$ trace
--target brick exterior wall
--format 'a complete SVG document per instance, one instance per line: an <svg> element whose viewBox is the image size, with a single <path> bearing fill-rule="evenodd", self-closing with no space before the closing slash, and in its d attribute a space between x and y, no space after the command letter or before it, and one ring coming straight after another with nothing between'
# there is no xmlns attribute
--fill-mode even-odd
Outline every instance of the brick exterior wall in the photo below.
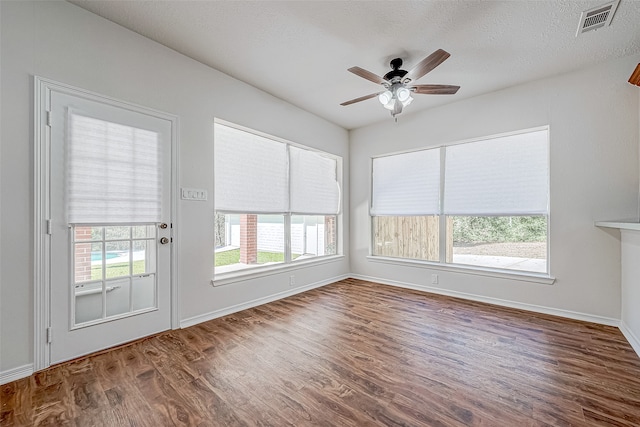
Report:
<svg viewBox="0 0 640 427"><path fill-rule="evenodd" d="M257 215L252 215L244 214L240 216L240 263L247 264L257 264Z"/></svg>
<svg viewBox="0 0 640 427"><path fill-rule="evenodd" d="M91 280L91 242L86 243L76 243L74 248L75 282L79 282ZM75 227L75 240L91 240L91 227Z"/></svg>

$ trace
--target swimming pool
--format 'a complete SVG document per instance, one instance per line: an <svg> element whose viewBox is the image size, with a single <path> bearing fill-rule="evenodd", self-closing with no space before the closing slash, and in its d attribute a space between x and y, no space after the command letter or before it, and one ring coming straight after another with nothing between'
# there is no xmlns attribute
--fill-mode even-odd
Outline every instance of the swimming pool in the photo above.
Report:
<svg viewBox="0 0 640 427"><path fill-rule="evenodd" d="M115 258L121 256L121 252L106 252L105 257L106 259L110 259ZM91 261L100 261L102 258L102 253L100 252L92 252L91 255Z"/></svg>

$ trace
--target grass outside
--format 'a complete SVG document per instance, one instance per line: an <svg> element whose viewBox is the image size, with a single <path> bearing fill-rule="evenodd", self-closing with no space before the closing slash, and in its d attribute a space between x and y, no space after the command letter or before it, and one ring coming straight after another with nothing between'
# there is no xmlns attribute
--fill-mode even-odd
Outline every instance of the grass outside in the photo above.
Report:
<svg viewBox="0 0 640 427"><path fill-rule="evenodd" d="M129 263L116 263L112 264L106 264L106 278L112 278L124 276L129 276ZM146 273L145 260L138 260L133 262L133 274L141 274ZM91 276L92 280L98 280L102 279L102 265L97 265L92 267L91 272Z"/></svg>
<svg viewBox="0 0 640 427"><path fill-rule="evenodd" d="M218 267L240 263L240 249L234 249L215 253L215 266ZM284 253L271 252L259 251L257 255L258 259L256 263L260 264L276 262L284 262ZM292 258L295 259L301 255L299 254L292 254Z"/></svg>

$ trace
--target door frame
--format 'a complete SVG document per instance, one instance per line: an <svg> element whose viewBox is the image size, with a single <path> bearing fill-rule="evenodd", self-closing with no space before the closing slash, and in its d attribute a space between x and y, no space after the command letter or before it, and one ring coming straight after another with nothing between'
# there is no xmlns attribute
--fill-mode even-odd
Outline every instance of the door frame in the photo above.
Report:
<svg viewBox="0 0 640 427"><path fill-rule="evenodd" d="M34 161L33 165L34 193L34 264L33 272L34 294L34 372L50 367L51 317L51 277L50 254L51 248L50 221L50 160L51 138L49 114L50 110L51 92L57 92L148 115L171 122L171 187L170 214L172 243L170 247L170 305L171 329L179 329L179 312L177 279L178 275L178 235L177 226L179 213L177 199L178 190L179 162L178 116L110 97L38 76L33 76L34 100Z"/></svg>

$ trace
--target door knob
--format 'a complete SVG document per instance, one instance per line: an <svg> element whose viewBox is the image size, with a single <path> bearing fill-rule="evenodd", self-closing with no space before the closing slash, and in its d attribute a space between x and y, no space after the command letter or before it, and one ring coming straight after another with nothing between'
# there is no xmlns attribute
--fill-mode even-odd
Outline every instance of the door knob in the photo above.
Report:
<svg viewBox="0 0 640 427"><path fill-rule="evenodd" d="M166 237L162 237L160 240L161 245L162 244L166 244L169 243L170 240Z"/></svg>
<svg viewBox="0 0 640 427"><path fill-rule="evenodd" d="M169 226L165 223L161 223L159 226L159 228L164 229L165 229Z"/></svg>

